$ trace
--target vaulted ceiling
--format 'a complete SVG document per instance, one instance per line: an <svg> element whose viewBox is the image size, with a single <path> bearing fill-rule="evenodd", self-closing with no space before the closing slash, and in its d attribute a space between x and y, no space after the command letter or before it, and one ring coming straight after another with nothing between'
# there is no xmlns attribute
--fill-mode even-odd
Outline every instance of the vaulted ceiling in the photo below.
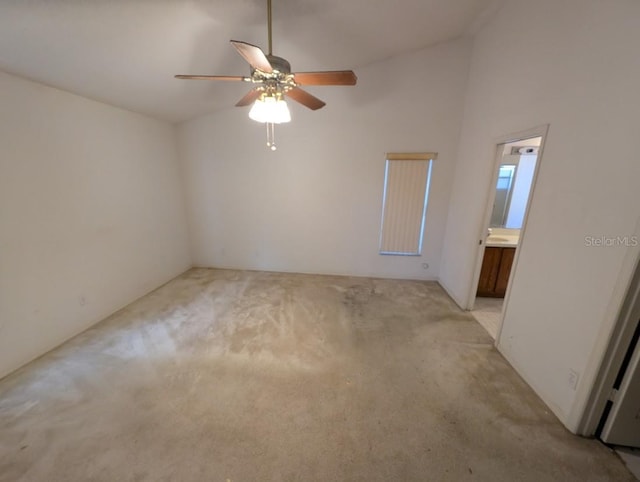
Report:
<svg viewBox="0 0 640 482"><path fill-rule="evenodd" d="M0 70L18 75L91 98L170 121L180 121L233 105L246 91L246 85L173 79L173 75L180 73L248 75L248 66L229 44L230 39L247 41L267 49L266 0L3 0L0 4ZM429 46L471 33L497 8L501 0L273 0L273 52L291 62L293 71L345 69L354 69L405 52Z"/></svg>

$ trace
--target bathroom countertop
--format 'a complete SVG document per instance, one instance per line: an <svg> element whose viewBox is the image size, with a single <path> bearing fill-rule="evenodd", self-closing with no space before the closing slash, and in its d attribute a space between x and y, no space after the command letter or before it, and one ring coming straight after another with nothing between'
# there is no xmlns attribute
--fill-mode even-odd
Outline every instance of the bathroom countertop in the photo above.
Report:
<svg viewBox="0 0 640 482"><path fill-rule="evenodd" d="M519 240L519 236L515 235L507 235L493 234L486 238L485 245L487 247L517 247Z"/></svg>

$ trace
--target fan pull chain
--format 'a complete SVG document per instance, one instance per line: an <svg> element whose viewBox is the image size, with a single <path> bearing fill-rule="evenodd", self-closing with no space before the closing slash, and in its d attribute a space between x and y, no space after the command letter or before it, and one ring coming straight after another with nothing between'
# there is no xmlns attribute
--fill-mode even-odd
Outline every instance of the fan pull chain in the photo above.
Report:
<svg viewBox="0 0 640 482"><path fill-rule="evenodd" d="M275 143L275 124L273 123L268 122L264 124L266 124L267 134L267 147L268 147L273 151L277 150Z"/></svg>

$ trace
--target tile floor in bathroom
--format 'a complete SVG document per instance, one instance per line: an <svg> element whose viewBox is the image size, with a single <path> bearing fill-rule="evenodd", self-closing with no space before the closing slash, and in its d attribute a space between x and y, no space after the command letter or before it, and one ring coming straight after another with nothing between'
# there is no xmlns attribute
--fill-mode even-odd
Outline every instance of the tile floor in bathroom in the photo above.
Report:
<svg viewBox="0 0 640 482"><path fill-rule="evenodd" d="M474 309L470 312L474 317L485 329L491 336L495 340L497 336L500 324L500 318L502 309L503 299L501 298L477 297L475 302Z"/></svg>

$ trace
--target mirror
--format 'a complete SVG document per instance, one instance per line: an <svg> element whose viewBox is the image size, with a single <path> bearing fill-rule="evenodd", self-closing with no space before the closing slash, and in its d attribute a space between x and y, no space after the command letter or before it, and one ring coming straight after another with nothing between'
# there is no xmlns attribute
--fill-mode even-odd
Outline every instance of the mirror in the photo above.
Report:
<svg viewBox="0 0 640 482"><path fill-rule="evenodd" d="M499 167L496 186L494 203L490 223L490 227L513 229L521 229L533 180L538 152L538 148L541 138L538 137L504 145L502 161Z"/></svg>

